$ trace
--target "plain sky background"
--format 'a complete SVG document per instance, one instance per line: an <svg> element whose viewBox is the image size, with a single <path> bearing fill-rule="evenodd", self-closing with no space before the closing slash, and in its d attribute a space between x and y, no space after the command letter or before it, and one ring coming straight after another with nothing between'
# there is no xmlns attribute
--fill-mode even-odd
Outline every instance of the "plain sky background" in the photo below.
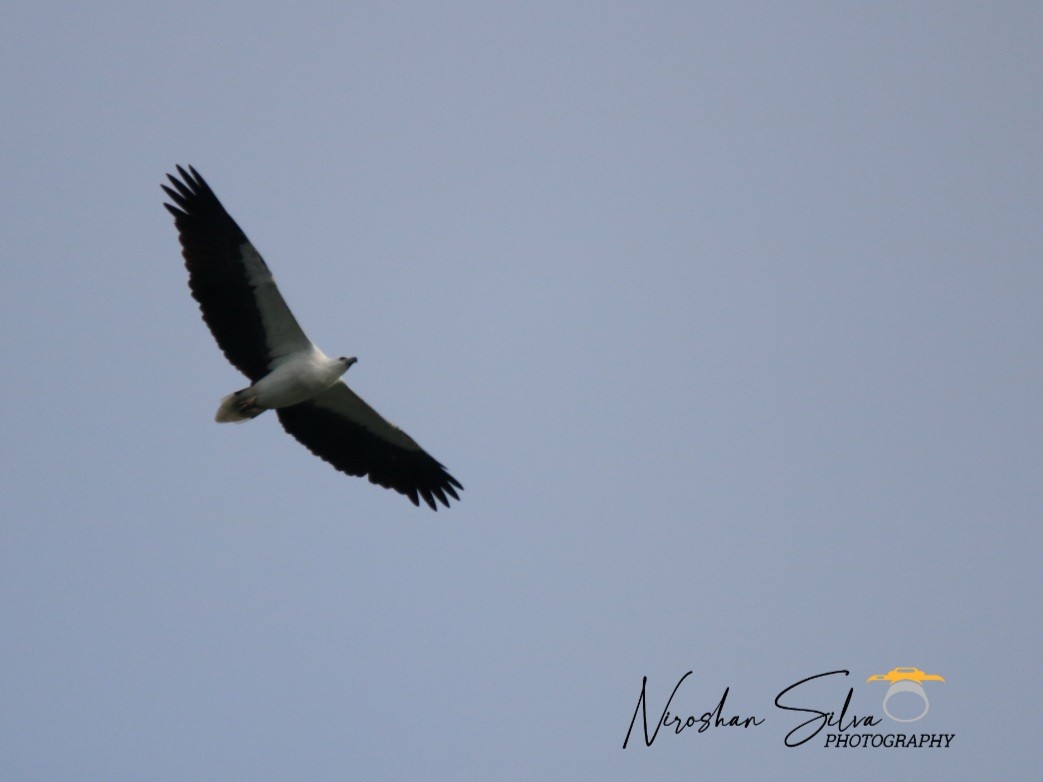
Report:
<svg viewBox="0 0 1043 782"><path fill-rule="evenodd" d="M1043 6L1033 2L721 3L12 3L5 4L0 35L0 221L5 281L0 297L2 484L0 532L0 780L368 779L1013 779L1039 768L1041 361L1041 208L1043 204ZM176 162L196 166L265 257L304 328L330 354L358 355L349 384L438 458L467 487L459 504L436 514L316 460L281 430L273 414L236 428L211 421L220 397L244 384L200 321L159 184ZM838 711L850 685L855 713L880 715L884 687L864 680L899 665L941 674L924 721L875 730L956 733L950 750L830 750L782 743L801 718L773 707L776 693L806 676L847 668L851 677L803 697L806 706ZM730 687L726 712L766 718L760 728L671 735L621 748L645 675L653 719L687 670L672 710L701 715Z"/></svg>

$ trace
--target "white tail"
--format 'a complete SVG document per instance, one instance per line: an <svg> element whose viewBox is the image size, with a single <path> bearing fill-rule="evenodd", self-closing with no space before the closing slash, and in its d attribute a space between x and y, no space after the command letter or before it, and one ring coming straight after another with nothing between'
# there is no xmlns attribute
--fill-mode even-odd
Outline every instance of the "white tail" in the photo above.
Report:
<svg viewBox="0 0 1043 782"><path fill-rule="evenodd" d="M250 420L251 416L241 412L237 403L237 395L234 393L223 398L215 416L215 421L219 423L240 423Z"/></svg>

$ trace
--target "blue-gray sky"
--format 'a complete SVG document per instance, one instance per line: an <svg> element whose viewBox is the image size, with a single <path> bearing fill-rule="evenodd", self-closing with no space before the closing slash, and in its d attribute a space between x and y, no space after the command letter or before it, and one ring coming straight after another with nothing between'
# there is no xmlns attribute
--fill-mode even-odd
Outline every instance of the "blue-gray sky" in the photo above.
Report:
<svg viewBox="0 0 1043 782"><path fill-rule="evenodd" d="M0 205L6 280L0 299L3 491L0 497L0 776L4 779L614 779L771 778L1014 778L1040 763L1032 687L1039 674L1041 271L1043 12L1035 3L415 3L14 3L6 7L0 49L3 116ZM244 384L220 354L192 302L159 181L178 162L196 166L267 259L304 328L328 353L359 356L347 379L360 394L413 435L467 487L459 504L437 515L323 464L285 435L272 414L237 428L211 422L219 398ZM800 703L838 711L850 685L854 713L880 715L884 687L864 680L900 665L940 673L927 718L907 725L886 720L874 731L956 733L949 750L823 750L820 739L788 749L783 737L802 720L772 704L783 687L823 671L851 670L845 681L812 691ZM730 687L726 712L765 718L760 727L665 735L621 748L645 676L654 717L686 671L671 711L701 715Z"/></svg>

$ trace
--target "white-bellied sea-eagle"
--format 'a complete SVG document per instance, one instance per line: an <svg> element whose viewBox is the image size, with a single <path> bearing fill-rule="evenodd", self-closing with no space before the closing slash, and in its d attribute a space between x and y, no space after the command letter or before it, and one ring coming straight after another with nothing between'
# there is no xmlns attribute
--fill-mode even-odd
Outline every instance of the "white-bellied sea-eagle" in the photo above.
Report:
<svg viewBox="0 0 1043 782"><path fill-rule="evenodd" d="M446 506L463 486L401 429L390 423L347 387L341 377L355 362L356 358L328 358L303 332L278 290L268 266L195 169L176 166L181 179L168 175L172 187L161 186L174 204L163 204L174 217L189 278L189 287L213 336L229 361L249 378L251 385L224 398L216 414L217 422L243 422L274 408L284 429L318 456L348 475L369 477L370 482L400 492L418 506L420 498L437 511L437 501Z"/></svg>

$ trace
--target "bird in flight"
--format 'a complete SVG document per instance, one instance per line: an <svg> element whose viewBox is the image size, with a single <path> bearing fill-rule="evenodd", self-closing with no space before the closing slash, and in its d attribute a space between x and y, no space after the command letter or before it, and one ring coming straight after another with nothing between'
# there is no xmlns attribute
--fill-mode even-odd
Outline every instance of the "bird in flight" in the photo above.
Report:
<svg viewBox="0 0 1043 782"><path fill-rule="evenodd" d="M369 477L370 482L397 491L418 505L421 498L435 511L438 502L447 507L462 485L402 430L382 417L343 382L342 376L358 360L353 357L329 358L309 340L283 299L264 260L195 169L176 166L180 178L167 174L171 186L161 185L173 203L163 203L174 218L189 276L189 287L212 334L228 360L250 380L251 385L224 397L215 417L216 422L244 422L274 408L283 428L313 453L348 475Z"/></svg>

